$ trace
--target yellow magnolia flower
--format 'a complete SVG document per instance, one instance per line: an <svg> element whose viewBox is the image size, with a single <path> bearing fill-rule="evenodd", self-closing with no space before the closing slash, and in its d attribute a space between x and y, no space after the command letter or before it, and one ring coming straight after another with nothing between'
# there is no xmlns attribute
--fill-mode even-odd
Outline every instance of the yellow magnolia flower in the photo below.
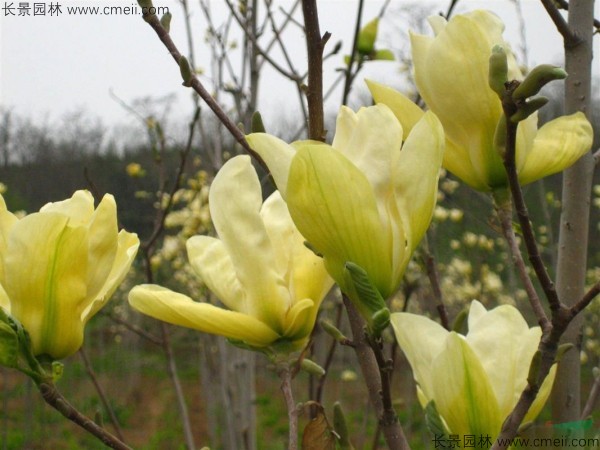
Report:
<svg viewBox="0 0 600 450"><path fill-rule="evenodd" d="M345 269L346 263L351 262L363 268L372 284L385 299L396 290L411 256L429 225L436 200L438 176L443 154L444 140L442 127L434 114L426 113L414 126L410 134L403 133L403 123L397 120L389 108L383 105L362 108L356 113L342 106L337 119L336 133L332 145L306 141L289 145L275 137L262 133L251 134L247 138L253 149L259 153L269 168L297 227L316 252L323 255L326 268L344 292L352 297L353 287Z"/></svg>
<svg viewBox="0 0 600 450"><path fill-rule="evenodd" d="M187 243L188 256L192 266L206 285L230 311L207 303L199 303L186 296L156 285L143 285L135 287L129 294L129 302L136 309L152 317L171 323L227 337L253 347L287 353L301 348L305 345L314 325L320 303L333 284L323 266L322 261L303 245L303 239L294 226L284 203L279 194L274 192L263 204L259 179L248 156L237 156L227 162L214 179L209 193L209 205L213 222L219 237L197 236L190 238Z"/></svg>
<svg viewBox="0 0 600 450"><path fill-rule="evenodd" d="M105 195L95 210L93 196L87 191L77 191L70 199L45 205L40 211L19 219L7 210L4 200L0 195L0 306L19 321L30 334L34 355L48 355L55 359L60 359L75 353L82 344L85 323L104 306L128 272L140 244L136 235L125 231L118 232L116 205L112 195Z"/></svg>
<svg viewBox="0 0 600 450"><path fill-rule="evenodd" d="M472 301L468 318L468 332L466 336L445 330L441 325L423 316L406 313L395 313L391 315L391 320L399 345L410 363L417 386L418 399L423 407L433 400L448 433L463 436L471 435L496 437L499 433L504 420L513 409L527 383L527 378L531 361L537 349L542 332L539 327L529 328L519 311L511 305L503 305L488 311L477 301ZM550 393L555 374L555 365L540 388L538 395L523 421L530 422L539 414Z"/></svg>
<svg viewBox="0 0 600 450"><path fill-rule="evenodd" d="M488 65L493 46L499 45L508 50L508 44L501 38L505 26L498 17L488 11L475 11L468 14L454 16L448 23L440 15L428 19L436 37L411 34L415 81L419 92L430 110L438 116L443 125L447 140L443 166L476 190L487 191L507 186L507 180L501 158L494 147L494 134L503 110L498 96L488 85ZM516 160L520 183L526 184L566 169L590 149L592 144L592 127L582 112L560 117L545 124L538 130L536 112L527 119L519 123L517 137ZM376 102L388 105L397 116L419 115L418 108L396 91L374 83L370 83L371 92ZM522 76L513 56L509 51L508 66L508 79L522 80Z"/></svg>

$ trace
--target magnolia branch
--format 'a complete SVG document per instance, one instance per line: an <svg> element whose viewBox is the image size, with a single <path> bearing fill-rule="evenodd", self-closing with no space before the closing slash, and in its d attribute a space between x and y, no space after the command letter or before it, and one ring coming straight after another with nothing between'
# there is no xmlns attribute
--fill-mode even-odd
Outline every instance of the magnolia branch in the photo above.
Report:
<svg viewBox="0 0 600 450"><path fill-rule="evenodd" d="M562 307L555 288L554 283L550 277L539 252L535 236L518 178L515 160L516 138L517 124L511 122L508 110L507 115L507 133L506 152L504 163L506 169L515 210L520 224L524 242L528 253L530 262L542 287L552 311L558 310Z"/></svg>
<svg viewBox="0 0 600 450"><path fill-rule="evenodd" d="M326 136L326 131L324 127L323 84L323 75L322 68L324 47L330 36L330 32L321 36L316 0L302 0L302 5L308 57L308 85L306 93L308 103L309 121L308 125L309 133L309 139L324 141Z"/></svg>
<svg viewBox="0 0 600 450"><path fill-rule="evenodd" d="M411 450L398 419L391 421L391 415L396 416L392 406L384 398L391 399L391 395L389 383L382 383L382 368L378 363L378 359L375 354L365 335L365 322L348 298L344 294L344 300L353 336L353 348L356 354L368 391L370 400L378 418L389 450Z"/></svg>
<svg viewBox="0 0 600 450"><path fill-rule="evenodd" d="M581 39L572 31L567 22L558 9L554 0L540 0L546 10L551 19L555 25L558 31L562 36L564 40L566 47L571 46L575 46Z"/></svg>
<svg viewBox="0 0 600 450"><path fill-rule="evenodd" d="M74 407L62 396L53 383L49 382L41 382L38 386L44 400L51 406L61 413L65 417L78 425L102 441L106 445L111 448L121 450L130 450L132 449L115 436L103 428L98 425L92 420L81 413Z"/></svg>
<svg viewBox="0 0 600 450"><path fill-rule="evenodd" d="M249 154L254 158L266 169L266 166L261 158L249 145L245 138L244 134L228 116L221 107L206 89L194 73L192 73L189 85L203 100L227 129L235 139L244 149ZM177 64L179 65L182 58L182 55L166 30L162 25L157 15L153 14L145 13L142 18L151 26L165 46Z"/></svg>
<svg viewBox="0 0 600 450"><path fill-rule="evenodd" d="M288 434L289 438L288 446L288 450L297 450L298 446L297 438L298 434L298 411L294 401L291 383L292 377L292 372L289 366L280 370L279 374L282 381L281 390L284 396L288 414L289 430Z"/></svg>
<svg viewBox="0 0 600 450"><path fill-rule="evenodd" d="M530 303L542 330L547 330L550 325L550 322L545 312L539 297L527 272L524 260L517 241L512 224L512 204L508 200L508 204L502 205L497 204L496 209L501 225L503 234L509 246L513 261L528 296Z"/></svg>

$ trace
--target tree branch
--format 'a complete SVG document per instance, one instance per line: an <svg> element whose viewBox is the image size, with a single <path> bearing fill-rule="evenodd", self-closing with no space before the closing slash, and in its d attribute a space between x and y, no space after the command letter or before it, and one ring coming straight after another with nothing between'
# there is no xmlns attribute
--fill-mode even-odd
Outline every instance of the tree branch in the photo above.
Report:
<svg viewBox="0 0 600 450"><path fill-rule="evenodd" d="M550 325L550 322L544 310L541 302L530 277L527 273L525 263L516 238L512 224L512 204L509 199L504 202L500 200L495 199L495 204L496 212L500 221L503 234L509 246L513 261L523 285L526 291L532 308L536 316L538 323L543 330L547 330Z"/></svg>
<svg viewBox="0 0 600 450"><path fill-rule="evenodd" d="M558 31L562 36L566 47L572 45L576 45L580 40L578 36L572 31L567 22L560 12L553 0L540 0L546 10L551 19L555 25Z"/></svg>
<svg viewBox="0 0 600 450"><path fill-rule="evenodd" d="M234 138L244 149L249 154L254 158L266 169L266 165L262 159L248 144L243 133L228 116L205 88L195 74L192 74L190 85L209 107ZM178 66L182 56L180 52L168 33L161 24L157 15L147 13L143 15L144 20L151 26L165 46L177 64Z"/></svg>
<svg viewBox="0 0 600 450"><path fill-rule="evenodd" d="M324 127L323 82L322 64L323 60L323 52L325 44L331 35L327 33L321 37L316 0L302 0L302 5L308 57L308 85L306 93L308 103L309 121L308 125L309 135L309 139L321 141L325 141L326 135L326 131Z"/></svg>
<svg viewBox="0 0 600 450"><path fill-rule="evenodd" d="M518 178L515 160L516 140L517 124L511 122L510 117L511 111L505 109L507 128L506 152L504 158L504 165L506 170L515 209L520 224L524 242L528 253L530 262L533 268L545 294L551 310L554 311L558 310L562 307L552 279L551 279L540 255L535 236Z"/></svg>
<svg viewBox="0 0 600 450"><path fill-rule="evenodd" d="M297 450L298 446L298 413L294 399L291 385L292 375L290 367L287 367L280 370L279 374L282 381L281 390L284 395L288 416L289 425L288 440L289 438L288 446L288 450Z"/></svg>
<svg viewBox="0 0 600 450"><path fill-rule="evenodd" d="M344 300L353 336L353 348L356 354L368 391L371 403L381 424L388 448L391 450L410 450L410 447L399 422L390 420L389 413L389 405L384 405L383 398L391 394L383 394L382 376L376 355L366 338L364 321L350 300L344 295ZM385 386L389 389L389 385Z"/></svg>
<svg viewBox="0 0 600 450"><path fill-rule="evenodd" d="M121 450L132 450L130 447L86 416L81 413L66 400L60 393L52 382L43 382L38 384L38 388L44 400L51 406L62 414L66 418L80 426L103 442L106 445L111 448Z"/></svg>

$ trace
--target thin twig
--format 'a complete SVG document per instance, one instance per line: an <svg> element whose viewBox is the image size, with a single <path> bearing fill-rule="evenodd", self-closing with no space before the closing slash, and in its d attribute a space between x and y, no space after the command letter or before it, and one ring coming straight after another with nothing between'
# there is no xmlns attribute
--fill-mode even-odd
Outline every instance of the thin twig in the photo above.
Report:
<svg viewBox="0 0 600 450"><path fill-rule="evenodd" d="M597 149L593 154L594 164L597 165L595 166L600 165L600 149Z"/></svg>
<svg viewBox="0 0 600 450"><path fill-rule="evenodd" d="M509 246L513 261L529 299L530 304L536 316L538 323L543 331L549 328L550 322L545 312L539 297L530 277L527 273L525 263L516 238L512 224L512 205L509 200L503 203L495 201L496 212L500 221L503 234Z"/></svg>
<svg viewBox="0 0 600 450"><path fill-rule="evenodd" d="M266 168L264 161L260 157L248 144L242 132L223 110L202 84L195 74L193 74L189 84L210 108L221 122L246 152L255 158L262 166ZM156 14L145 14L142 18L151 26L165 46L175 61L179 65L182 56L169 34L164 28Z"/></svg>
<svg viewBox="0 0 600 450"><path fill-rule="evenodd" d="M336 348L338 343L336 339L332 338L330 346L328 350L324 364L322 364L322 367L326 372L319 378L314 399L316 402L321 403L322 398L325 384L330 367L332 363ZM340 327L342 316L342 305L338 303L336 306L336 316L335 327L338 328Z"/></svg>
<svg viewBox="0 0 600 450"><path fill-rule="evenodd" d="M442 325L446 330L450 330L450 323L447 310L443 300L443 296L441 291L439 275L436 265L435 259L429 248L427 236L426 235L422 242L424 250L424 258L427 275L429 279L436 304L436 308Z"/></svg>
<svg viewBox="0 0 600 450"><path fill-rule="evenodd" d="M282 381L281 388L285 401L288 415L289 427L288 440L289 438L288 446L288 450L297 450L298 446L297 438L298 434L298 412L294 401L291 383L292 375L290 367L286 367L279 370L279 375Z"/></svg>
<svg viewBox="0 0 600 450"><path fill-rule="evenodd" d="M162 346L162 342L161 339L148 332L137 326L132 324L125 320L119 317L115 314L111 312L105 313L110 319L123 326L134 333L140 336L156 345Z"/></svg>
<svg viewBox="0 0 600 450"><path fill-rule="evenodd" d="M594 299L600 292L600 280L588 290L579 301L572 306L570 310L573 316L574 317L586 308Z"/></svg>
<svg viewBox="0 0 600 450"><path fill-rule="evenodd" d="M98 425L91 419L81 413L67 401L57 389L53 383L49 382L43 382L38 384L38 388L40 391L44 400L51 406L61 413L65 417L80 426L103 442L106 445L111 448L121 450L131 450L131 447L128 446L118 438Z"/></svg>
<svg viewBox="0 0 600 450"><path fill-rule="evenodd" d="M80 347L79 353L84 364L84 366L92 382L105 409L109 416L111 422L115 430L117 436L122 442L124 439L120 425L112 407L111 406L105 394L103 389L98 380L85 351L84 347Z"/></svg>
<svg viewBox="0 0 600 450"><path fill-rule="evenodd" d="M580 40L578 36L572 31L567 22L558 9L554 0L540 0L546 10L551 19L555 25L558 31L562 36L566 46L573 46L577 44Z"/></svg>
<svg viewBox="0 0 600 450"><path fill-rule="evenodd" d="M597 402L600 397L600 373L595 379L591 389L587 400L582 412L581 416L581 420L584 420L589 417L592 413Z"/></svg>
<svg viewBox="0 0 600 450"><path fill-rule="evenodd" d="M507 124L507 135L506 150L504 162L516 213L520 224L524 242L528 253L530 262L533 268L545 294L551 310L554 311L562 307L555 288L554 283L551 279L540 255L535 236L518 178L515 159L516 138L517 124L511 122L510 117L511 111L505 111Z"/></svg>
<svg viewBox="0 0 600 450"><path fill-rule="evenodd" d="M558 6L558 7L567 11L569 10L569 3L565 0L554 0ZM594 18L593 20L593 24L596 29L596 33L600 31L600 20Z"/></svg>
<svg viewBox="0 0 600 450"><path fill-rule="evenodd" d="M230 0L224 0L234 18L246 36L252 43L257 52L278 72L285 77L299 84L301 81L295 73L289 72L278 63L270 57L268 53L261 49L258 44L257 37L245 25L241 18L237 14L233 5Z"/></svg>
<svg viewBox="0 0 600 450"><path fill-rule="evenodd" d="M361 68L361 61L357 61L358 66L356 71L353 75L353 67L358 54L358 39L360 34L362 17L364 4L364 0L359 0L357 9L357 13L354 32L352 47L348 63L345 72L345 80L342 101L342 105L346 105L351 88L356 75L357 75Z"/></svg>
<svg viewBox="0 0 600 450"><path fill-rule="evenodd" d="M191 425L184 394L177 371L177 367L170 342L167 323L161 322L161 327L163 348L167 361L167 367L169 375L173 384L181 417L186 443L188 450L195 450L195 445Z"/></svg>

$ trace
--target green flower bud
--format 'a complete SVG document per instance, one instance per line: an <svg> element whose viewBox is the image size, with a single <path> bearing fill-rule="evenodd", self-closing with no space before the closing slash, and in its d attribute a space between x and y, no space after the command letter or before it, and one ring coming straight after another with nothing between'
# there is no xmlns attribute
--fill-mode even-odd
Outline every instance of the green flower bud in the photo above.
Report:
<svg viewBox="0 0 600 450"><path fill-rule="evenodd" d="M188 61L184 56L181 56L180 60L179 61L180 72L183 80L183 85L187 87L191 87L191 82L193 78L192 70Z"/></svg>
<svg viewBox="0 0 600 450"><path fill-rule="evenodd" d="M492 49L492 53L489 59L489 69L488 82L491 89L501 98L502 98L506 89L505 84L508 80L508 66L507 55L503 47L499 45L495 45Z"/></svg>
<svg viewBox="0 0 600 450"><path fill-rule="evenodd" d="M567 73L561 68L548 64L543 64L537 66L531 71L514 91L512 95L514 100L521 100L532 96L536 94L547 84L552 81L567 78Z"/></svg>
<svg viewBox="0 0 600 450"><path fill-rule="evenodd" d="M326 372L322 367L313 361L307 358L303 358L301 362L301 369L310 374L315 375L320 377L324 375Z"/></svg>
<svg viewBox="0 0 600 450"><path fill-rule="evenodd" d="M172 13L168 12L161 17L160 22L163 27L168 34L170 31L170 25L172 17Z"/></svg>
<svg viewBox="0 0 600 450"><path fill-rule="evenodd" d="M546 105L549 100L547 97L539 96L531 99L519 106L517 112L510 117L511 123L516 123L524 120L539 109Z"/></svg>
<svg viewBox="0 0 600 450"><path fill-rule="evenodd" d="M262 119L260 112L256 111L252 114L251 121L251 131L252 133L256 132L260 132L262 133L266 132Z"/></svg>

